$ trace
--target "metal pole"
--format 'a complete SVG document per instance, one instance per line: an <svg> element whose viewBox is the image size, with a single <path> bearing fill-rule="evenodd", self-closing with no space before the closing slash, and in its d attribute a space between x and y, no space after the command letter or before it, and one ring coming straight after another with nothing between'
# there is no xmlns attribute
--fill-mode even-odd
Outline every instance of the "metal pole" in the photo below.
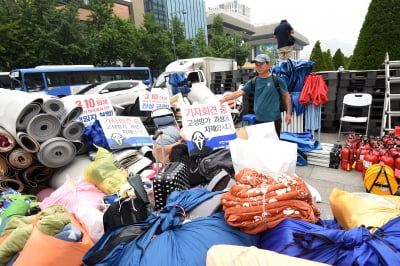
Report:
<svg viewBox="0 0 400 266"><path fill-rule="evenodd" d="M174 34L174 26L172 22L172 20L173 16L179 13L183 14L183 15L187 14L187 11L185 10L180 10L173 12L169 15L171 15L170 24L172 36L173 49L175 61L177 59L176 50L176 46Z"/></svg>
<svg viewBox="0 0 400 266"><path fill-rule="evenodd" d="M176 52L175 42L174 33L174 29L172 21L171 23L171 27L172 37L173 49L175 61L177 59Z"/></svg>

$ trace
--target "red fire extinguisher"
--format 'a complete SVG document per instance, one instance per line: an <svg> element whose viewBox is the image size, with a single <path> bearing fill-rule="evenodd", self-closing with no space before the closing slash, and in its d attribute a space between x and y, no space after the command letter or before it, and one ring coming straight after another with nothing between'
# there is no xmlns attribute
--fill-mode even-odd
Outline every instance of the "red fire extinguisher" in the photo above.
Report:
<svg viewBox="0 0 400 266"><path fill-rule="evenodd" d="M346 171L351 171L354 161L354 151L350 146L346 144L342 149L341 152L341 168Z"/></svg>
<svg viewBox="0 0 400 266"><path fill-rule="evenodd" d="M368 153L369 149L369 146L362 145L356 150L355 159L355 169L360 172L364 171L363 170L363 168L364 156Z"/></svg>
<svg viewBox="0 0 400 266"><path fill-rule="evenodd" d="M386 152L382 155L380 156L379 160L383 162L385 166L386 165L390 167L390 168L394 170L394 161L393 156L392 158L389 154L389 152L387 149Z"/></svg>
<svg viewBox="0 0 400 266"><path fill-rule="evenodd" d="M379 162L379 155L373 150L375 149L371 149L365 154L364 159L363 166L364 166L362 171L362 175L363 179L365 177L365 173L368 168L369 167L373 164L375 164Z"/></svg>
<svg viewBox="0 0 400 266"><path fill-rule="evenodd" d="M400 180L400 153L398 154L396 154L394 158L394 168L395 176L397 180Z"/></svg>

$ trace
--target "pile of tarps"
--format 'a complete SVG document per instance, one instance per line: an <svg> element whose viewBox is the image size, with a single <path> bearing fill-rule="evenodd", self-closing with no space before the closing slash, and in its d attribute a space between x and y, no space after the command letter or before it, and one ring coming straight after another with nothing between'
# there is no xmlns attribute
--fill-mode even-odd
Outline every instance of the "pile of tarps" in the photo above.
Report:
<svg viewBox="0 0 400 266"><path fill-rule="evenodd" d="M279 76L286 82L288 90L290 94L292 103L292 110L295 110L297 115L303 114L305 110L305 106L299 102L299 98L305 82L306 76L310 74L312 70L312 66L315 64L313 61L300 59L301 60L286 59L288 60L282 60L276 65L272 68L272 73Z"/></svg>
<svg viewBox="0 0 400 266"><path fill-rule="evenodd" d="M320 130L321 126L321 115L322 105L328 101L328 88L322 76L312 72L312 67L315 63L313 61L305 60L297 60L289 59L280 61L273 69L272 72L283 78L286 82L291 97L292 105L292 110L294 110L297 116L305 114L305 130L315 131L316 130Z"/></svg>
<svg viewBox="0 0 400 266"><path fill-rule="evenodd" d="M223 191L211 192L204 188L200 187L182 191L174 191L170 196L165 207L160 211L151 214L145 223L124 226L108 231L83 258L85 265L205 265L207 250L214 245L221 244L252 246L258 245L259 235L253 235L242 232L237 228L229 226L225 221L222 212L217 212L211 215L199 216L189 219L185 219L196 206L219 194L224 193ZM138 236L127 240L124 236L130 231L139 231ZM212 209L216 206L208 206Z"/></svg>
<svg viewBox="0 0 400 266"><path fill-rule="evenodd" d="M169 74L169 78L168 81L169 83L172 87L172 95L176 95L177 94L182 93L183 96L185 96L190 92L190 88L187 85L187 79L184 72L177 72Z"/></svg>
<svg viewBox="0 0 400 266"><path fill-rule="evenodd" d="M400 261L400 196L380 195L362 192L351 193L335 188L330 195L330 203L335 220L320 220L316 224L290 218L286 219L274 228L266 231L261 234L260 248L275 251L283 254L335 265L398 265Z"/></svg>

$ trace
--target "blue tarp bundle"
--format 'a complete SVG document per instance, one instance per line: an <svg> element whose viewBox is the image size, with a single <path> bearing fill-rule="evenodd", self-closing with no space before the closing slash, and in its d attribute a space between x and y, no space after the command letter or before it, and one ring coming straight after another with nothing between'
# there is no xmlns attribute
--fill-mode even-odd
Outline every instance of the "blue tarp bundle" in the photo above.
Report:
<svg viewBox="0 0 400 266"><path fill-rule="evenodd" d="M305 77L311 73L312 67L315 63L312 61L300 59L301 60L286 59L288 60L282 60L276 65L272 68L272 73L277 75L281 77L286 82L289 92L291 96L292 104L292 110L296 110L296 115L301 115L305 110L305 106L299 103L298 99L299 95L303 88Z"/></svg>
<svg viewBox="0 0 400 266"><path fill-rule="evenodd" d="M106 258L96 265L156 265L160 266L164 265L168 266L173 265L205 265L207 252L210 247L217 244L226 244L248 246L256 246L259 242L259 235L250 235L242 232L237 228L229 226L224 219L223 213L219 212L210 216L200 217L187 222L183 223L183 219L186 213L201 203L219 193L223 191L211 192L202 187L182 191L175 191L169 196L166 206L159 212L153 212L146 221L145 227L146 231L135 239L127 243L122 243ZM116 234L127 226L117 228L113 231L107 232L85 256L84 259L107 245L111 236Z"/></svg>
<svg viewBox="0 0 400 266"><path fill-rule="evenodd" d="M187 85L187 79L184 72L175 72L177 73L173 73L169 74L169 83L172 87L172 94L174 95L180 93L181 93L184 95L188 94L190 92L190 88Z"/></svg>
<svg viewBox="0 0 400 266"><path fill-rule="evenodd" d="M373 233L371 233L364 225L347 231L333 226L334 228L324 227L330 223L325 223L324 226L310 223L303 221L289 218L284 220L276 227L266 231L261 237L261 241L260 248L271 250L288 255L334 265L342 266L355 265L400 265L400 216L390 221Z"/></svg>
<svg viewBox="0 0 400 266"><path fill-rule="evenodd" d="M280 139L284 141L292 142L297 144L299 150L303 152L307 152L313 150L323 150L322 146L319 142L319 141L314 140L313 136L312 136L311 132L295 133L285 132L281 132L280 135Z"/></svg>

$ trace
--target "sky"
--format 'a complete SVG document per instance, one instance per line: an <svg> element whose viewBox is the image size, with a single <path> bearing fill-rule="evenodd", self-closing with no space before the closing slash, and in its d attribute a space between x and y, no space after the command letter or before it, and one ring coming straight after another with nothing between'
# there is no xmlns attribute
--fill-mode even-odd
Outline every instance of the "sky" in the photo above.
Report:
<svg viewBox="0 0 400 266"><path fill-rule="evenodd" d="M371 0L337 0L333 1L321 0L238 0L250 8L250 18L252 25L277 23L284 18L288 21L297 32L308 38L310 45L306 46L301 53L301 58L308 58L315 44L319 40L321 43L321 49L325 51L330 48L332 55L340 48L344 55L348 56L352 55ZM207 7L226 2L226 0L205 0Z"/></svg>

